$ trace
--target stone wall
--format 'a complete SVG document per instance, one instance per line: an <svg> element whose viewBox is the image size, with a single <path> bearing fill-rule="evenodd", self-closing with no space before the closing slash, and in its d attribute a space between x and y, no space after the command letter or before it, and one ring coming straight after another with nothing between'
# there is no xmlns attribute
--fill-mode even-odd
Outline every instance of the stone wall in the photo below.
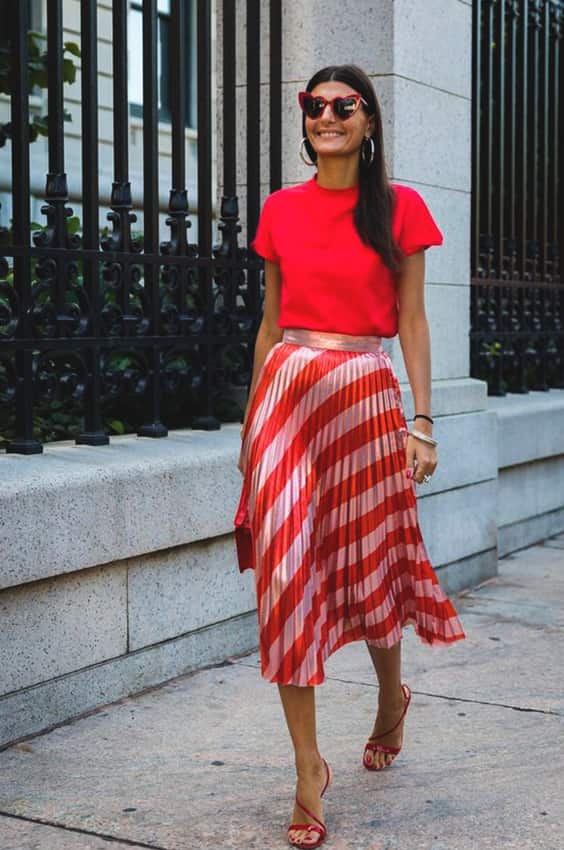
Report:
<svg viewBox="0 0 564 850"><path fill-rule="evenodd" d="M0 526L2 533L0 572L0 746L179 675L257 648L257 624L253 572L238 573L232 523L242 480L236 465L240 443L237 423L212 432L174 431L164 440L126 436L113 438L110 447L76 446L71 441L47 445L42 455L25 456L0 454ZM489 400L491 409L481 414L451 413L436 428L441 442L440 472L430 488L418 487L418 512L424 539L441 585L450 592L473 586L497 571L497 557L564 530L564 390Z"/></svg>

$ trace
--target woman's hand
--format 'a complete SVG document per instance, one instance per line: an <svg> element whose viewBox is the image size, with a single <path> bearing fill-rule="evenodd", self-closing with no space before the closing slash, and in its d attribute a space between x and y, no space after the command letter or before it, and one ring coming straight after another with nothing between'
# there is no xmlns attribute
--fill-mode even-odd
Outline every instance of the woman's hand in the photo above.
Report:
<svg viewBox="0 0 564 850"><path fill-rule="evenodd" d="M406 450L407 465L415 483L421 484L425 475L432 475L438 463L437 448L415 437L408 435ZM432 425L424 420L417 419L415 428L432 437ZM420 425L419 422L425 422L425 425Z"/></svg>

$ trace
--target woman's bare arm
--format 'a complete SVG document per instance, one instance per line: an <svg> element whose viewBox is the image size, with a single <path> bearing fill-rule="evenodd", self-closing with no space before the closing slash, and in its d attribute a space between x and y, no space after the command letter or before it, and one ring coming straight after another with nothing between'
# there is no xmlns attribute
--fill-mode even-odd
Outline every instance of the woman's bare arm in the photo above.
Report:
<svg viewBox="0 0 564 850"><path fill-rule="evenodd" d="M431 375L430 336L424 301L425 254L423 249L405 258L397 282L399 302L399 337L405 364L413 395L415 412L430 415ZM422 425L427 420L421 420ZM417 427L421 426L418 420Z"/></svg>
<svg viewBox="0 0 564 850"><path fill-rule="evenodd" d="M424 301L425 255L423 249L405 258L397 280L399 303L399 336L406 369L413 395L415 412L431 416L431 369L430 336ZM436 448L416 438L409 436L406 449L406 459L408 468L413 469L413 480L420 484L425 474L432 474L437 466L438 460ZM431 436L433 426L427 419L416 419L415 428Z"/></svg>

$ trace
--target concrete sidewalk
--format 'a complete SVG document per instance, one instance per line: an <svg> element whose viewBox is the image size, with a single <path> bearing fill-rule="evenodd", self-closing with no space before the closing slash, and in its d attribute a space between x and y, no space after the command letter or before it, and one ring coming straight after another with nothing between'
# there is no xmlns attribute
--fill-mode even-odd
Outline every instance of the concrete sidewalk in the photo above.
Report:
<svg viewBox="0 0 564 850"><path fill-rule="evenodd" d="M564 850L564 538L563 534L499 560L500 576L462 594L452 596L468 638L447 648L421 645L410 626L403 632L403 678L414 692L405 727L404 748L393 766L377 775L364 770L360 762L364 741L373 726L378 687L364 642L353 643L334 654L327 664L328 681L316 690L320 749L334 768L335 778L323 801L330 850ZM189 850L204 848L284 848L295 788L293 757L276 685L261 680L256 654L184 677L135 697L130 697L0 752L0 850L90 850L138 848Z"/></svg>

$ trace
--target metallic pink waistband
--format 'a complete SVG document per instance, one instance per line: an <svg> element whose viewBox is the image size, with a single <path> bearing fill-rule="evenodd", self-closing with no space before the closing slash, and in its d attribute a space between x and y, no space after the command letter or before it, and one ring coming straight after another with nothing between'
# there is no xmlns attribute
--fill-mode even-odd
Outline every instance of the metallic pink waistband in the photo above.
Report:
<svg viewBox="0 0 564 850"><path fill-rule="evenodd" d="M333 332L329 332L303 328L283 328L282 342L322 348L326 348L355 351L374 351L380 348L382 343L382 337L374 335L355 335Z"/></svg>

